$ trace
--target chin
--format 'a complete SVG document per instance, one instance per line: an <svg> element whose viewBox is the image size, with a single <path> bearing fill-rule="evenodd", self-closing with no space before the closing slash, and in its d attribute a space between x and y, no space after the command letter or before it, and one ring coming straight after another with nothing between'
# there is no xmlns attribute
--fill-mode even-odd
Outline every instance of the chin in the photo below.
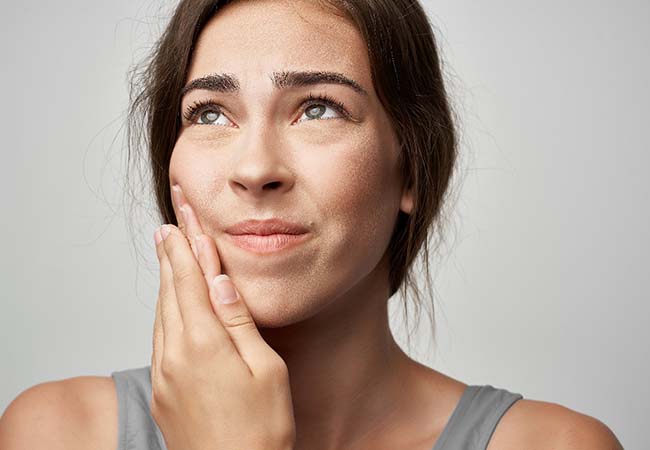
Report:
<svg viewBox="0 0 650 450"><path fill-rule="evenodd" d="M266 283L257 278L255 281L249 282L242 280L238 283L236 277L232 276L233 280L246 304L258 328L279 328L289 326L308 319L314 316L326 306L331 297L326 294L318 295L313 285L296 286L296 284L288 280L281 281L273 279Z"/></svg>

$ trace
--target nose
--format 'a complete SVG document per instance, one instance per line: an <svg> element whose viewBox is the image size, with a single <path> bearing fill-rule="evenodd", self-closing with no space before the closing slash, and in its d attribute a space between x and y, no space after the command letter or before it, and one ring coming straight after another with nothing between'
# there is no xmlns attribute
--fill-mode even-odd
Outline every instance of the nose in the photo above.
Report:
<svg viewBox="0 0 650 450"><path fill-rule="evenodd" d="M289 153L270 125L265 127L251 127L247 136L242 139L236 150L238 154L228 181L231 188L238 196L249 197L248 200L257 199L271 195L278 195L291 189L294 183L294 176L287 165Z"/></svg>

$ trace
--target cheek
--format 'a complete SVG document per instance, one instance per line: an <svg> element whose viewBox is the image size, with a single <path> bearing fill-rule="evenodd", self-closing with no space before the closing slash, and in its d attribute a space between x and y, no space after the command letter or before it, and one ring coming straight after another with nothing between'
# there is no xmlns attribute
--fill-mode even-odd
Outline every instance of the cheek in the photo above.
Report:
<svg viewBox="0 0 650 450"><path fill-rule="evenodd" d="M215 208L214 200L217 193L223 189L227 177L218 168L223 166L220 161L215 158L215 153L207 150L204 144L188 142L180 138L175 147L172 154L169 167L169 174L170 184L180 184L189 203L194 207L197 214L210 210Z"/></svg>
<svg viewBox="0 0 650 450"><path fill-rule="evenodd" d="M399 207L398 196L396 196L394 175L391 160L378 143L374 145L368 145L353 155L347 154L331 167L327 182L322 185L322 192L327 193L328 199L322 204L327 204L329 209L323 213L337 229L332 232L340 238L334 258L342 257L354 260L369 271L376 264L384 253L391 235Z"/></svg>

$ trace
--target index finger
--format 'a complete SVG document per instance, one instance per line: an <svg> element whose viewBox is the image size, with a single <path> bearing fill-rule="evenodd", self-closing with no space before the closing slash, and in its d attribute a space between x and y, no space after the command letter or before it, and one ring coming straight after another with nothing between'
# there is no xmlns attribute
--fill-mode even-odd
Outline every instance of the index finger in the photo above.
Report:
<svg viewBox="0 0 650 450"><path fill-rule="evenodd" d="M178 227L183 234L187 237L194 255L198 258L198 252L194 238L197 233L196 227L191 220L188 220L188 212L189 204L186 200L179 185L176 184L172 186L172 202Z"/></svg>
<svg viewBox="0 0 650 450"><path fill-rule="evenodd" d="M163 242L172 270L177 302L179 307L184 329L198 327L206 327L210 330L214 329L223 339L228 338L227 332L213 311L209 296L209 290L203 274L191 250L187 241L178 228L168 224L169 233Z"/></svg>
<svg viewBox="0 0 650 450"><path fill-rule="evenodd" d="M230 336L217 316L212 309L208 287L197 261L194 257L187 241L179 229L169 224L164 226L170 231L163 243L170 266L171 265L178 306L182 318L184 331L200 328L202 334L215 333L217 341L218 348L230 347L231 352L238 352L231 341Z"/></svg>
<svg viewBox="0 0 650 450"><path fill-rule="evenodd" d="M190 240L199 235L203 234L202 228L198 220L184 194L180 185L176 184L172 188L175 194L176 199L175 200L179 208L183 214L182 214L184 226L183 230Z"/></svg>

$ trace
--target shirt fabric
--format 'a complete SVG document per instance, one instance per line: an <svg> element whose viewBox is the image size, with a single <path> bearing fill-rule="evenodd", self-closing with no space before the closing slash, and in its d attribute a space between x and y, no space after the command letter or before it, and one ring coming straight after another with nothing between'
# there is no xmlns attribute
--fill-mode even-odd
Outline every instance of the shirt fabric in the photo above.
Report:
<svg viewBox="0 0 650 450"><path fill-rule="evenodd" d="M500 419L513 404L524 396L489 385L468 385L432 450L485 450ZM162 433L150 413L150 406L152 388L150 378L150 366L141 367L112 372L111 376L115 382L118 400L118 450L167 450Z"/></svg>

